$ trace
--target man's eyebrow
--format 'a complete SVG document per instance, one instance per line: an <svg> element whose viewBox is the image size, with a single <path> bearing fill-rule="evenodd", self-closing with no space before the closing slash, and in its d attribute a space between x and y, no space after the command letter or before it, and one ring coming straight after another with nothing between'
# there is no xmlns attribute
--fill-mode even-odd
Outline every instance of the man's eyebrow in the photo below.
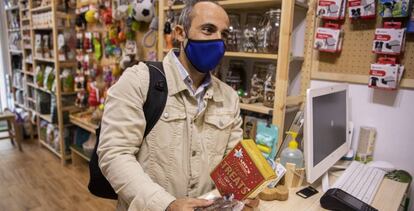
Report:
<svg viewBox="0 0 414 211"><path fill-rule="evenodd" d="M202 24L200 27L200 28L209 27L216 29L217 29L217 26L211 23L204 23L206 24Z"/></svg>

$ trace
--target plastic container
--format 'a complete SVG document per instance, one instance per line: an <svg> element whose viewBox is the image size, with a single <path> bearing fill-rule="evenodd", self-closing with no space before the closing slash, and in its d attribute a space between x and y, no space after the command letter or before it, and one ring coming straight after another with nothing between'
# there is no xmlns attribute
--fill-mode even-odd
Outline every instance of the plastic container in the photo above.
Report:
<svg viewBox="0 0 414 211"><path fill-rule="evenodd" d="M303 154L298 148L298 142L296 141L297 133L295 132L287 132L287 134L290 134L292 138L292 139L289 143L288 147L283 150L281 154L281 158L280 161L282 165L286 167L286 163L291 163L296 165L296 168L303 168L303 164L304 158Z"/></svg>

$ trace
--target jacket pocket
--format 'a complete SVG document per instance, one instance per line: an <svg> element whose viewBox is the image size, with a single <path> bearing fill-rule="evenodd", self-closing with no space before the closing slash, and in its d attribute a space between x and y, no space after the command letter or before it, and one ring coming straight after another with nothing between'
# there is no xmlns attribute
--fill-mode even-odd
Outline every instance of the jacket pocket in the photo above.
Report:
<svg viewBox="0 0 414 211"><path fill-rule="evenodd" d="M206 126L205 124L206 129L204 130L207 143L207 147L209 151L211 156L218 158L214 155L223 156L230 136L232 125L235 119L234 119L232 114L209 114L211 115L206 114L205 119ZM216 160L218 159L213 159Z"/></svg>

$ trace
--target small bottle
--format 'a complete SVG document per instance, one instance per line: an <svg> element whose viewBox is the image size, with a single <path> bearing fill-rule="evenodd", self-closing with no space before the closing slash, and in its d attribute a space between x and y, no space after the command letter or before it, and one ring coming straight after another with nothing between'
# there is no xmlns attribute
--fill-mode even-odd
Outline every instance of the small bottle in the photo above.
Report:
<svg viewBox="0 0 414 211"><path fill-rule="evenodd" d="M303 154L298 148L298 142L296 141L297 133L295 132L288 131L287 134L290 134L292 138L292 139L289 143L288 147L283 150L281 154L281 159L280 161L282 165L286 167L286 163L291 163L296 165L296 168L303 168Z"/></svg>

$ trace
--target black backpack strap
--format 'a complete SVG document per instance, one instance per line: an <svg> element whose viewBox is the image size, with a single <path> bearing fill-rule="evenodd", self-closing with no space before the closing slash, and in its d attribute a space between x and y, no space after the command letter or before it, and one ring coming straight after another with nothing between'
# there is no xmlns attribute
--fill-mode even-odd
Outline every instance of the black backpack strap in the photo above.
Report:
<svg viewBox="0 0 414 211"><path fill-rule="evenodd" d="M146 126L144 134L144 139L155 125L159 119L164 109L167 100L168 92L167 84L162 63L163 62L145 62L149 69L149 76L150 80L147 94L147 98L143 106L144 113L146 122ZM109 199L117 199L118 197L110 184L102 173L98 162L97 148L99 144L99 139L101 127L100 124L96 131L96 143L89 163L90 177L88 188L90 192L96 196Z"/></svg>
<svg viewBox="0 0 414 211"><path fill-rule="evenodd" d="M149 69L150 79L149 88L146 100L143 106L143 109L146 121L146 128L144 134L144 139L155 125L163 112L167 99L168 93L168 89L162 62L145 62Z"/></svg>

